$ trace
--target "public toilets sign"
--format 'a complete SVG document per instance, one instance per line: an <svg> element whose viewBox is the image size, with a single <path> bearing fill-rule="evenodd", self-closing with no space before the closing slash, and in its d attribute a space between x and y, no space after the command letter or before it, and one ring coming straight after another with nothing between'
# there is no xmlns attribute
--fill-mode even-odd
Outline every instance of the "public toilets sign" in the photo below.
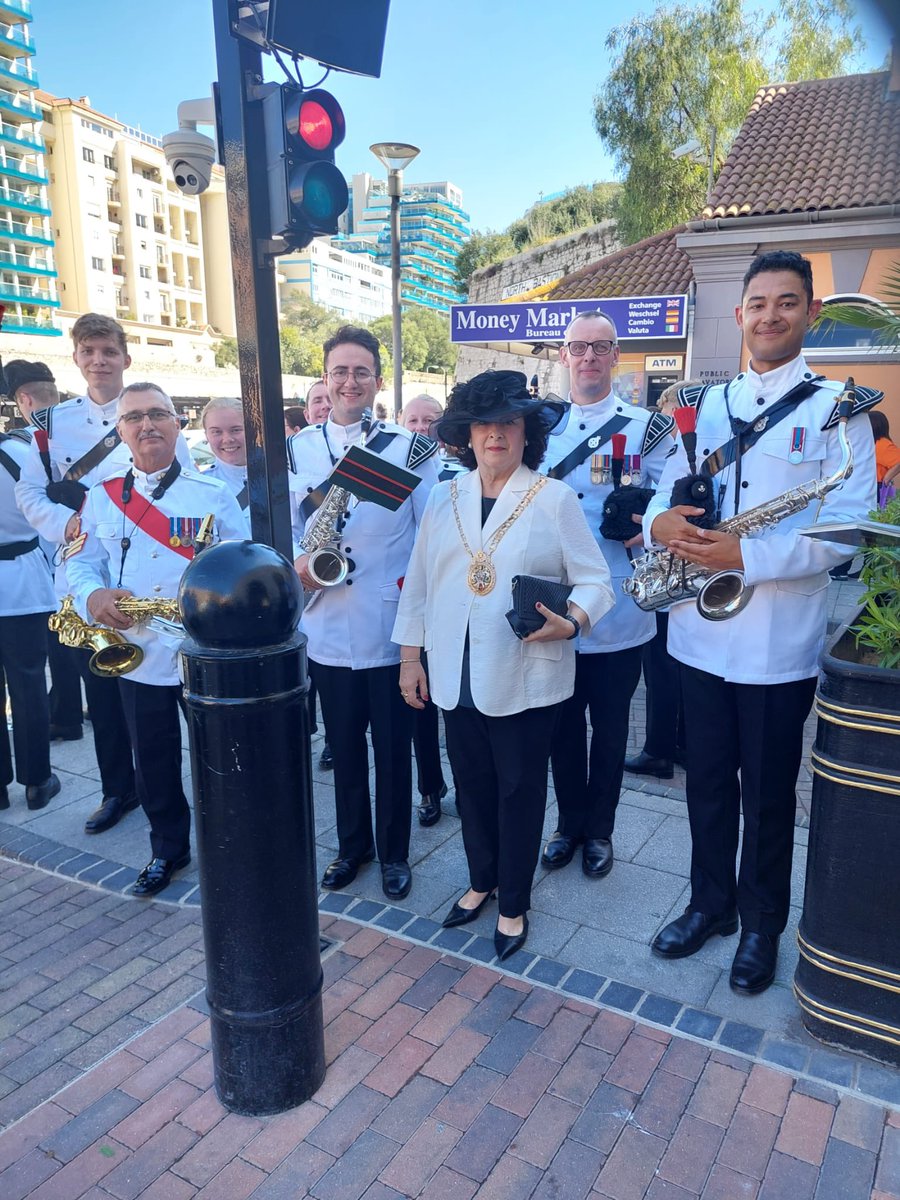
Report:
<svg viewBox="0 0 900 1200"><path fill-rule="evenodd" d="M461 343L474 342L526 341L545 342L562 341L565 328L578 313L601 308L610 315L615 323L620 340L682 338L686 336L687 295L670 295L546 302L456 305L451 307L451 341Z"/></svg>

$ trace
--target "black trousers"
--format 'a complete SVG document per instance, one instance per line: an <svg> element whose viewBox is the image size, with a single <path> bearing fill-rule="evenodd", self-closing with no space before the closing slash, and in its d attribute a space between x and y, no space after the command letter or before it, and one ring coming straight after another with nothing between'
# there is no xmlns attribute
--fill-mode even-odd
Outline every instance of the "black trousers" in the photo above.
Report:
<svg viewBox="0 0 900 1200"><path fill-rule="evenodd" d="M671 761L684 755L684 738L679 663L667 652L668 612L656 612L657 633L654 638L642 646L642 666L646 688L646 723L644 751L654 757Z"/></svg>
<svg viewBox="0 0 900 1200"><path fill-rule="evenodd" d="M2 726L0 737L0 784L5 785L13 781L13 767L6 724L6 704L7 690L11 701L15 760L15 779L24 786L44 783L50 776L49 727L49 709L45 678L47 613L0 617L0 719Z"/></svg>
<svg viewBox="0 0 900 1200"><path fill-rule="evenodd" d="M129 729L123 709L123 696L117 678L96 676L89 670L90 649L76 650L79 657L79 664L94 735L95 750L104 796L129 797L135 793L135 774Z"/></svg>
<svg viewBox="0 0 900 1200"><path fill-rule="evenodd" d="M627 745L631 699L639 681L641 668L641 646L606 653L576 654L576 678L574 695L562 703L559 722L553 742L551 762L559 813L559 830L565 835L579 839L611 839L622 782ZM590 750L588 755L586 709L590 712L591 731Z"/></svg>
<svg viewBox="0 0 900 1200"><path fill-rule="evenodd" d="M801 762L803 727L811 707L816 687L816 678L771 685L737 684L681 664L687 745L687 802L692 836L691 907L716 916L737 907L743 930L777 935L783 931L788 919L796 798L796 782ZM745 819L739 871L735 877L741 810Z"/></svg>
<svg viewBox="0 0 900 1200"><path fill-rule="evenodd" d="M462 832L472 888L480 893L497 888L500 915L513 918L528 912L531 901L531 887L539 855L547 792L547 769L553 735L561 705L550 705L503 717L489 717L474 709L459 706L444 713L448 753L458 788Z"/></svg>
<svg viewBox="0 0 900 1200"><path fill-rule="evenodd" d="M361 858L374 847L382 864L408 860L412 810L411 711L399 694L399 665L355 670L350 668L326 666L310 661L310 673L318 691L328 741L333 757L336 813L340 858ZM367 728L371 733L375 765L375 828L373 836L369 783Z"/></svg>
<svg viewBox="0 0 900 1200"><path fill-rule="evenodd" d="M47 629L48 657L51 679L49 698L51 724L70 729L81 728L83 724L83 711L80 668L81 652L76 648L63 645L55 632Z"/></svg>
<svg viewBox="0 0 900 1200"><path fill-rule="evenodd" d="M412 738L417 770L417 787L421 796L439 794L444 786L439 741L439 712L433 702L429 701L422 710L413 710ZM427 658L423 656L427 677Z"/></svg>
<svg viewBox="0 0 900 1200"><path fill-rule="evenodd" d="M123 713L134 750L137 796L150 823L152 856L166 859L177 859L190 850L190 811L182 786L181 734L179 720L179 707L182 702L181 685L156 686L132 681L125 676L118 679Z"/></svg>

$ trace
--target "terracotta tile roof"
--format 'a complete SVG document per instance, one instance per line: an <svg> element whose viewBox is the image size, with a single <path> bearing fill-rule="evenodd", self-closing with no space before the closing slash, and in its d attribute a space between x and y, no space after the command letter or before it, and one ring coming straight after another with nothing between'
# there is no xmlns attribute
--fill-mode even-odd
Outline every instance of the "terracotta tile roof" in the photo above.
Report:
<svg viewBox="0 0 900 1200"><path fill-rule="evenodd" d="M900 94L887 92L888 72L875 73L761 87L716 183L709 205L703 211L704 218L775 214L862 207L900 203Z"/></svg>
<svg viewBox="0 0 900 1200"><path fill-rule="evenodd" d="M687 228L683 225L645 239L605 257L561 279L543 298L553 300L650 295L681 294L687 292L692 276L689 258L676 244L676 237Z"/></svg>

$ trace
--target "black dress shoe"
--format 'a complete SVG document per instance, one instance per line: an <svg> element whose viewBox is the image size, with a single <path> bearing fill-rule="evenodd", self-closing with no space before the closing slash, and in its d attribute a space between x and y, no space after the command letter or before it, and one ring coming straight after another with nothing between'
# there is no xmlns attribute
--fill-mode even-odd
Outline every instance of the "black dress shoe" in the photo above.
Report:
<svg viewBox="0 0 900 1200"><path fill-rule="evenodd" d="M443 783L439 792L423 795L418 808L418 819L420 826L429 827L437 823L442 815L441 800L447 793L447 785Z"/></svg>
<svg viewBox="0 0 900 1200"><path fill-rule="evenodd" d="M523 928L520 934L512 935L503 934L499 929L495 930L494 939L495 950L498 961L505 961L524 946L529 932L529 926L527 913L523 917Z"/></svg>
<svg viewBox="0 0 900 1200"><path fill-rule="evenodd" d="M459 903L455 901L442 923L443 928L450 928L466 924L476 919L488 902L495 897L496 893L488 892L479 904L472 908L463 908Z"/></svg>
<svg viewBox="0 0 900 1200"><path fill-rule="evenodd" d="M730 985L733 990L746 994L756 994L768 988L774 979L777 960L778 944L778 935L743 931L735 955L730 974Z"/></svg>
<svg viewBox="0 0 900 1200"><path fill-rule="evenodd" d="M698 951L713 934L727 936L737 932L738 922L736 913L732 912L715 916L687 909L684 914L664 927L651 942L652 951L658 956L672 959L690 956Z"/></svg>
<svg viewBox="0 0 900 1200"><path fill-rule="evenodd" d="M50 724L50 741L59 740L67 741L74 740L80 740L84 737L82 725L67 726Z"/></svg>
<svg viewBox="0 0 900 1200"><path fill-rule="evenodd" d="M403 899L409 894L412 884L411 870L407 861L402 861L393 863L382 863L381 867L382 875L382 887L384 895L391 899Z"/></svg>
<svg viewBox="0 0 900 1200"><path fill-rule="evenodd" d="M170 882L174 872L188 866L191 860L190 852L188 852L178 858L172 859L153 858L140 872L135 883L131 889L131 894L137 897L145 898L153 896L167 887Z"/></svg>
<svg viewBox="0 0 900 1200"><path fill-rule="evenodd" d="M333 758L331 750L327 742L325 742L318 763L318 768L325 771L333 769Z"/></svg>
<svg viewBox="0 0 900 1200"><path fill-rule="evenodd" d="M126 797L112 796L104 797L102 803L89 817L85 823L84 830L85 834L97 834L105 831L116 825L126 813L135 809L140 805L136 794Z"/></svg>
<svg viewBox="0 0 900 1200"><path fill-rule="evenodd" d="M325 870L321 883L322 887L328 889L339 889L347 886L355 880L360 866L372 862L375 856L374 848L359 858L350 857L335 859Z"/></svg>
<svg viewBox="0 0 900 1200"><path fill-rule="evenodd" d="M33 810L44 809L51 799L61 791L61 784L57 776L51 772L49 779L39 785L26 785L26 802L28 809Z"/></svg>
<svg viewBox="0 0 900 1200"><path fill-rule="evenodd" d="M582 869L584 874L590 878L601 878L609 874L613 866L614 858L611 840L607 839L586 839L583 845L582 860Z"/></svg>
<svg viewBox="0 0 900 1200"><path fill-rule="evenodd" d="M5 810L9 808L10 804L7 785L0 785L0 810Z"/></svg>
<svg viewBox="0 0 900 1200"><path fill-rule="evenodd" d="M632 758L626 758L624 765L626 771L636 774L648 775L663 779L673 778L674 774L673 760L654 757L643 750Z"/></svg>
<svg viewBox="0 0 900 1200"><path fill-rule="evenodd" d="M580 839L556 831L544 847L541 857L541 864L548 869L554 870L564 867L570 863L579 844Z"/></svg>

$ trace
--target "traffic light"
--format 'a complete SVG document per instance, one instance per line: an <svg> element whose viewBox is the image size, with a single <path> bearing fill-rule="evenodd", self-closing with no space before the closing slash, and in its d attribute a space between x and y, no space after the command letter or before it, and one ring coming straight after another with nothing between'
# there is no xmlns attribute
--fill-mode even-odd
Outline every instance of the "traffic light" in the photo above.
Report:
<svg viewBox="0 0 900 1200"><path fill-rule="evenodd" d="M349 196L346 180L334 161L334 152L345 136L345 120L342 109L331 94L321 89L306 89L289 85L274 85L263 100L272 237L282 237L290 250L303 249L315 236L336 234L338 217L348 208Z"/></svg>

